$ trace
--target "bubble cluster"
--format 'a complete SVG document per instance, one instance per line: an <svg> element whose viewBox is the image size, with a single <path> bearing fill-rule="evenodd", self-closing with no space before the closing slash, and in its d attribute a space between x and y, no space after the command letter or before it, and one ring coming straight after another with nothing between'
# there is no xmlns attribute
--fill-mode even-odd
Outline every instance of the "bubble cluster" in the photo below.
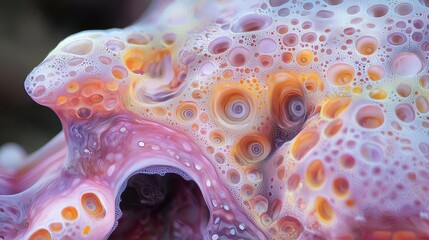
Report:
<svg viewBox="0 0 429 240"><path fill-rule="evenodd" d="M30 74L24 83L28 94L37 102L54 110L60 118L65 133L30 158L28 165L0 183L0 190L9 195L0 196L0 239L107 238L116 229L126 229L130 216L122 211L121 202L128 202L126 186L133 185L142 204L135 212L152 209L177 191L168 193L161 183L147 180L128 182L135 173L166 175L170 172L196 182L205 200L196 205L191 189L185 189L172 205L149 219L136 217L138 224L128 232L150 234L136 237L162 238L157 231L164 213L175 223L167 232L172 236L195 239L429 239L429 68L429 5L427 1L363 1L325 0L321 1L254 0L187 3L182 1L163 2L146 18L127 28L84 32L66 38ZM180 209L194 212L195 217L191 218Z"/></svg>

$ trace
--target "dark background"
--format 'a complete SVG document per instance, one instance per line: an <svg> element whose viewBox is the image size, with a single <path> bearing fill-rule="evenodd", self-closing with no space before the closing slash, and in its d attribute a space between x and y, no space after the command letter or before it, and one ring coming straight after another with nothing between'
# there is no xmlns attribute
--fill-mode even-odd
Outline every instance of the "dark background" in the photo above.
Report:
<svg viewBox="0 0 429 240"><path fill-rule="evenodd" d="M61 128L59 120L52 110L37 104L27 95L24 89L24 80L33 68L38 65L61 40L74 33L85 30L94 29L122 28L131 24L139 18L148 7L150 0L1 0L0 5L0 146L8 142L15 142L20 144L30 153L41 147L59 132Z"/></svg>

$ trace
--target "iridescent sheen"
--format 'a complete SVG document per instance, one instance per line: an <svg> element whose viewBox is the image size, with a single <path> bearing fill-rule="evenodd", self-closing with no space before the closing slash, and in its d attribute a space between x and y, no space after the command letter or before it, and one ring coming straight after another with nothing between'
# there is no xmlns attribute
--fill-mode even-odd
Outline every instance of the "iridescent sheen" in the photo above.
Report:
<svg viewBox="0 0 429 240"><path fill-rule="evenodd" d="M138 210L161 203L168 197L167 189L181 190L164 209L141 222L127 237L160 238L200 239L429 239L429 37L429 2L424 0L406 1L282 0L250 1L156 1L146 16L130 27L100 31L87 31L65 38L25 80L25 89L35 101L54 110L62 121L64 131L15 170L5 167L0 169L0 239L107 239L117 226L121 215L120 200L127 183L136 189L141 206ZM193 180L202 194L205 204L191 196L195 189L187 189L174 177L133 178L137 173L158 174L176 173L187 180ZM162 224L172 224L168 230L161 230ZM132 212L123 215L132 219Z"/></svg>

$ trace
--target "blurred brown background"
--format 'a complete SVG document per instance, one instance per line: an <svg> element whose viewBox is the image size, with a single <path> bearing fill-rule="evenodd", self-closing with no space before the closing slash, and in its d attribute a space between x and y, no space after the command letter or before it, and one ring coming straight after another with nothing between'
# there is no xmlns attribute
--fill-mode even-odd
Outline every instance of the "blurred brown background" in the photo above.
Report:
<svg viewBox="0 0 429 240"><path fill-rule="evenodd" d="M8 142L15 142L21 144L29 152L33 152L42 146L61 130L61 126L57 117L50 109L37 105L27 95L23 86L27 74L45 58L49 51L53 49L62 39L74 33L89 29L121 28L129 25L141 16L148 7L151 0L22 0L1 0L0 5L0 146Z"/></svg>

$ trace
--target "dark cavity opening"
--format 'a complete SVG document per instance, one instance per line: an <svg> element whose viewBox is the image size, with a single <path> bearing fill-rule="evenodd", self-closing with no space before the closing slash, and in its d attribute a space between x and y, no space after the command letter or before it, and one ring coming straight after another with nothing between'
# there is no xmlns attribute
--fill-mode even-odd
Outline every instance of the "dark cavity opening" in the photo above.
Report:
<svg viewBox="0 0 429 240"><path fill-rule="evenodd" d="M110 240L121 239L125 239L129 240L136 239L203 239L203 235L209 220L209 211L199 188L197 184L193 181L184 179L179 175L172 173L168 173L164 175L138 173L130 178L127 182L126 188L121 195L120 209L122 212L122 216L118 221L118 225L109 238Z"/></svg>

